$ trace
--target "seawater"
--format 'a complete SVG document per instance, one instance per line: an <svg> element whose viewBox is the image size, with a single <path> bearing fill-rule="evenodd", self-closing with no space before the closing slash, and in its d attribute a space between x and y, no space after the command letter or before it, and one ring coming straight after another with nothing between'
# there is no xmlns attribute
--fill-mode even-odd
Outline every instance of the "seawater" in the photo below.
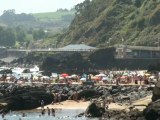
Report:
<svg viewBox="0 0 160 120"><path fill-rule="evenodd" d="M80 113L84 112L84 110L78 109L76 110L65 109L61 110L56 110L55 113L55 117L51 115L49 116L47 112L47 109L45 115L42 116L40 112L34 112L36 111L31 112L33 111L13 112L9 113L3 118L0 115L0 120L5 120L3 119L7 120L98 120L98 118L94 118L94 119L87 118L83 116L84 117L76 117L76 115L78 115ZM22 113L25 113L26 117L22 117Z"/></svg>

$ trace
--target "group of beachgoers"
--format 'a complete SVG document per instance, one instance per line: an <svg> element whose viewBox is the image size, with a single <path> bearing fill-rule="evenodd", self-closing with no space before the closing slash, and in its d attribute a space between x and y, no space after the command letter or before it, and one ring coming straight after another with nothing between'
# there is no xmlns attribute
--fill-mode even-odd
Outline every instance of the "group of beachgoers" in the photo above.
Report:
<svg viewBox="0 0 160 120"><path fill-rule="evenodd" d="M105 72L102 72L96 75L90 74L84 74L80 75L76 74L70 75L65 73L61 74L57 74L56 76L47 77L43 77L43 79L40 79L40 77L35 78L32 74L30 79L23 77L19 77L21 78L17 79L13 76L9 76L9 77L5 74L2 75L0 79L1 82L10 82L23 84L28 82L33 83L42 82L40 83L54 84L58 83L65 84L82 84L87 81L91 81L95 83L96 84L118 84L116 85L123 84L128 84L132 83L137 84L148 84L154 81L156 77L157 76L146 73L148 74L144 73L139 74L138 71L109 71Z"/></svg>
<svg viewBox="0 0 160 120"><path fill-rule="evenodd" d="M50 109L48 106L47 109L48 116L53 115L51 116L55 116L55 109L53 108ZM41 100L41 115L45 115L46 108L45 110L44 106L44 102L45 101Z"/></svg>

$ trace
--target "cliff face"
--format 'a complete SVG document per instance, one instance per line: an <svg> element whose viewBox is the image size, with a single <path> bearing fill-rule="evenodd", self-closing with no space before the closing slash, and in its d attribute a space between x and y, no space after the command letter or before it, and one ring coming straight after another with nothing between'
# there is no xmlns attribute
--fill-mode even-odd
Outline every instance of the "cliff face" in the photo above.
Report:
<svg viewBox="0 0 160 120"><path fill-rule="evenodd" d="M139 45L158 46L158 42L160 37L160 0L105 0L85 0L83 3L79 4L75 7L76 11L76 15L69 28L66 32L62 34L57 37L59 41L63 40L64 41L58 44L64 45L74 43L81 43L83 42L90 45L94 46L103 47L116 44L122 44Z"/></svg>

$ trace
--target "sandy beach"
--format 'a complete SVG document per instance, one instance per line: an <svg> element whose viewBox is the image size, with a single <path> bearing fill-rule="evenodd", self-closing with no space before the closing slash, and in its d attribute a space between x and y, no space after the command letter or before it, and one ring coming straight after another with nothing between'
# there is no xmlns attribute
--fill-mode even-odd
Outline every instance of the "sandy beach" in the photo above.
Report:
<svg viewBox="0 0 160 120"><path fill-rule="evenodd" d="M153 96L149 95L151 96L147 96L141 99L134 101L131 105L123 104L116 103L112 103L109 105L109 109L114 110L129 110L130 105L131 106L135 106L135 108L139 109L141 111L146 108L146 107L151 101L151 97Z"/></svg>
<svg viewBox="0 0 160 120"><path fill-rule="evenodd" d="M82 101L77 102L73 100L67 100L60 103L61 104L57 103L52 105L52 104L44 106L44 108L48 108L46 107L57 109L84 109L85 110L88 106L90 102L88 101L84 101L86 102ZM36 108L39 109L41 109L41 107Z"/></svg>
<svg viewBox="0 0 160 120"><path fill-rule="evenodd" d="M72 100L67 100L62 102L60 103L61 104L57 103L53 105L52 104L44 106L45 110L48 106L49 108L60 109L83 109L85 110L88 106L90 102L88 101L81 101L77 102ZM151 102L151 96L147 96L147 97L137 100L132 103L132 105L123 104L117 103L112 103L109 105L109 109L114 110L128 110L130 106L136 106L134 107L140 110L142 110L146 107L144 106L147 105ZM40 107L37 108L38 110L42 108Z"/></svg>

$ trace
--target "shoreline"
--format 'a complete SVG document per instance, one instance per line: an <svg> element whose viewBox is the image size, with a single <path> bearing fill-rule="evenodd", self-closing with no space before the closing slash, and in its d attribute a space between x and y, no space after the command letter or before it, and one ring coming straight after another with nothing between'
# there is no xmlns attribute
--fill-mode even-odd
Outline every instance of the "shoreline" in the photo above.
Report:
<svg viewBox="0 0 160 120"><path fill-rule="evenodd" d="M59 104L60 103L56 103L52 105L53 104L46 105L44 106L45 110L48 106L51 110L51 108L58 109L76 109L74 110L79 109L81 109L86 110L88 106L90 103L89 101L79 101L77 102L73 100L67 100L62 102ZM42 109L40 108L42 107L39 107L35 109L39 110Z"/></svg>
<svg viewBox="0 0 160 120"><path fill-rule="evenodd" d="M67 109L74 110L79 109L86 110L90 103L90 101L79 101L77 102L73 100L67 100L60 103L61 104L57 103L52 105L53 104L45 105L44 108L47 109L47 107L56 109L62 109L60 110ZM142 105L146 105L146 106L151 102L151 98L152 96L150 95L148 96L147 96L138 100L133 101L133 103L131 105L117 103L113 103L109 104L109 108L107 109L112 110L129 110L129 107L131 106L135 106L135 108L139 109L141 111L146 108L146 107ZM39 107L34 110L39 110L42 108L40 107Z"/></svg>
<svg viewBox="0 0 160 120"><path fill-rule="evenodd" d="M111 103L109 106L109 110L127 110L128 111L130 106L134 106L134 108L139 109L137 110L143 111L146 107L152 100L151 101L152 96L150 95L148 96L147 96L138 100L133 101L131 105L123 104L115 103Z"/></svg>

